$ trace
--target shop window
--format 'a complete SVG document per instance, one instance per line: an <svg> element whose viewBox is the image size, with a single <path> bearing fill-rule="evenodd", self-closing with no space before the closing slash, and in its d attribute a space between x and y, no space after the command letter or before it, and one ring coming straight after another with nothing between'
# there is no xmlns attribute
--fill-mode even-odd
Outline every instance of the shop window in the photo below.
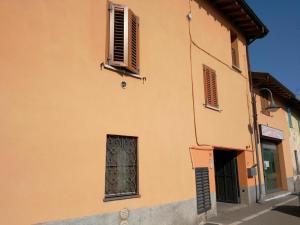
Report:
<svg viewBox="0 0 300 225"><path fill-rule="evenodd" d="M205 65L203 65L204 84L205 96L205 102L206 106L216 108L218 109L219 107L218 99L217 86L217 79L215 70L212 69Z"/></svg>
<svg viewBox="0 0 300 225"><path fill-rule="evenodd" d="M138 138L134 137L115 135L107 135L106 152L106 162L105 185L105 200L112 200L122 198L126 198L138 195L138 179L137 156L137 148Z"/></svg>
<svg viewBox="0 0 300 225"><path fill-rule="evenodd" d="M124 69L135 74L139 74L139 18L125 5L116 4L110 3L109 8L109 43L108 64L114 67Z"/></svg>

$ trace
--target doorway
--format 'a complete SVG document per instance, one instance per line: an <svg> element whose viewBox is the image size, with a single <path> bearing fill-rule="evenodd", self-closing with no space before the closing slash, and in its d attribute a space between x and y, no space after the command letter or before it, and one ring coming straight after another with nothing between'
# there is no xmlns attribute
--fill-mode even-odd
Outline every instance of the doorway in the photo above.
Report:
<svg viewBox="0 0 300 225"><path fill-rule="evenodd" d="M279 160L277 146L275 143L269 142L264 142L266 141L262 142L262 154L263 160L264 176L266 192L269 193L275 192L279 190L280 188L280 173Z"/></svg>
<svg viewBox="0 0 300 225"><path fill-rule="evenodd" d="M237 151L229 150L230 151L219 150L215 150L214 153L215 178L216 186L216 193L217 201L219 202L236 203L240 203L239 183L238 179L237 156Z"/></svg>

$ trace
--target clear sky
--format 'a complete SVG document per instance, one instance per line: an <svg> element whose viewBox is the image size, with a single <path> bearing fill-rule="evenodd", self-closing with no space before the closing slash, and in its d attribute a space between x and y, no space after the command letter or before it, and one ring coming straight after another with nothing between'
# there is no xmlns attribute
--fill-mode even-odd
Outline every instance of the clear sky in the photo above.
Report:
<svg viewBox="0 0 300 225"><path fill-rule="evenodd" d="M265 38L256 40L255 42L250 45L250 62L252 71L267 72L271 74L296 94L300 94L300 0L245 0L262 21L269 29L269 33Z"/></svg>

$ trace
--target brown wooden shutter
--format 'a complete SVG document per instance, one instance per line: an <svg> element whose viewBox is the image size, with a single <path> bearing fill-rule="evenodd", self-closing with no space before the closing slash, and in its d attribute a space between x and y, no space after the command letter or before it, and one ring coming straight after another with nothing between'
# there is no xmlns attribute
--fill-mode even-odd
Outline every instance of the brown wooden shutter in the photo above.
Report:
<svg viewBox="0 0 300 225"><path fill-rule="evenodd" d="M135 73L139 73L139 20L137 16L130 10L128 12L128 69L133 72Z"/></svg>
<svg viewBox="0 0 300 225"><path fill-rule="evenodd" d="M217 88L216 74L214 70L210 70L211 85L212 99L211 105L215 107L218 107L218 103Z"/></svg>
<svg viewBox="0 0 300 225"><path fill-rule="evenodd" d="M238 41L237 34L232 31L230 31L231 39L231 46L232 60L232 64L237 67L239 67L239 60L238 45Z"/></svg>
<svg viewBox="0 0 300 225"><path fill-rule="evenodd" d="M135 73L139 73L139 22L138 18L127 6L123 5L116 4L110 3L109 9L110 11L110 27L109 52L108 63L109 65L124 68L131 72Z"/></svg>
<svg viewBox="0 0 300 225"><path fill-rule="evenodd" d="M126 67L128 63L128 54L127 49L128 35L127 28L126 30L128 24L127 20L128 16L128 10L127 6L116 4L110 3L109 9L110 13L110 33L109 50L109 54L108 63L113 66Z"/></svg>
<svg viewBox="0 0 300 225"><path fill-rule="evenodd" d="M208 67L209 66L204 65L203 68L204 80L205 98L206 102L205 100L206 105L212 106L218 108L218 103L217 84L216 75L215 71Z"/></svg>
<svg viewBox="0 0 300 225"><path fill-rule="evenodd" d="M210 90L209 89L210 85L209 72L206 66L204 64L203 68L204 80L205 97L205 104L210 104L211 100Z"/></svg>

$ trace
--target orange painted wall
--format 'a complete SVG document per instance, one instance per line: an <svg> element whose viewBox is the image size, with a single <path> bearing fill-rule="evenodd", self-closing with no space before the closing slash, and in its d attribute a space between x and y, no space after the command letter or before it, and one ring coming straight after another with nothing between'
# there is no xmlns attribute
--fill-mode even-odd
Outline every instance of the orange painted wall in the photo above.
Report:
<svg viewBox="0 0 300 225"><path fill-rule="evenodd" d="M202 167L207 167L209 168L209 172L210 190L212 192L216 192L215 185L215 176L214 165L213 148L211 147L202 147L194 146L190 148L191 159L193 168Z"/></svg>
<svg viewBox="0 0 300 225"><path fill-rule="evenodd" d="M195 145L190 70L190 44L187 15L190 9L187 0L163 1L154 1L120 0L116 3L127 4L140 18L140 44L141 75L147 77L146 83L130 77L122 77L112 71L100 70L100 63L105 61L107 12L106 1L92 0L81 1L77 0L39 0L2 0L0 4L0 23L2 34L0 38L1 59L0 103L1 107L0 120L1 125L0 134L0 187L0 224L21 225L90 215L120 210L125 207L131 209L195 198L195 178L189 147ZM193 19L191 23L191 33L194 41L212 55L192 46L192 54L195 91L196 119L199 142L210 145L245 149L252 142L247 126L251 121L245 43L241 34L239 44L241 74L230 68L231 63L229 30L234 28L209 6L192 2ZM109 202L103 202L104 193L106 134L134 135L139 137L139 176L140 198ZM203 107L204 99L202 64L206 64L216 70L217 75L221 113ZM128 82L125 90L120 87L121 80ZM250 155L245 158L245 165L252 159Z"/></svg>

